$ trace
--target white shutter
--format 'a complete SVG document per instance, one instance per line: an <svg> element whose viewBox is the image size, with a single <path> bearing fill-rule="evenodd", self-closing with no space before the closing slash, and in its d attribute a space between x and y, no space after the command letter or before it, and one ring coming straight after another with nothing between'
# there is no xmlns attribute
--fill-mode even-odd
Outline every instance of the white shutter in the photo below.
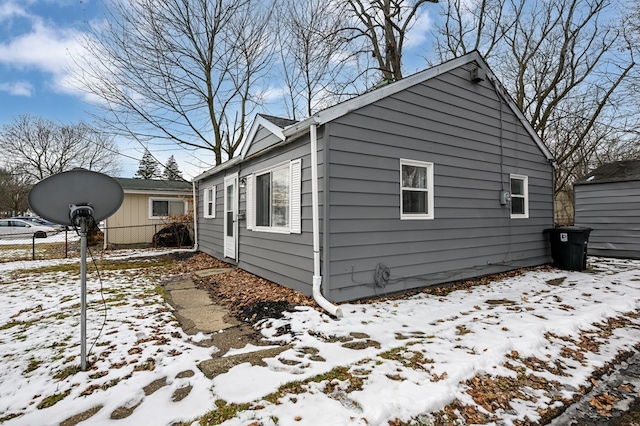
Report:
<svg viewBox="0 0 640 426"><path fill-rule="evenodd" d="M213 218L217 217L216 216L216 191L216 186L214 186L210 189L212 190L211 195L211 200L208 201L212 204L212 213L210 217Z"/></svg>
<svg viewBox="0 0 640 426"><path fill-rule="evenodd" d="M253 230L254 226L254 212L253 214L254 206L254 193L253 189L254 185L254 176L255 175L251 174L246 177L245 199L246 203L246 226L247 230Z"/></svg>
<svg viewBox="0 0 640 426"><path fill-rule="evenodd" d="M212 218L215 218L216 216L217 204L217 196L216 189L217 191L217 186L213 186L212 191L212 201L211 199L212 207Z"/></svg>
<svg viewBox="0 0 640 426"><path fill-rule="evenodd" d="M216 186L211 186L204 189L204 204L203 202L204 216L206 218L216 218ZM213 206L212 207L212 212L213 213L209 214L209 205Z"/></svg>
<svg viewBox="0 0 640 426"><path fill-rule="evenodd" d="M290 232L301 234L301 159L298 159L290 162Z"/></svg>

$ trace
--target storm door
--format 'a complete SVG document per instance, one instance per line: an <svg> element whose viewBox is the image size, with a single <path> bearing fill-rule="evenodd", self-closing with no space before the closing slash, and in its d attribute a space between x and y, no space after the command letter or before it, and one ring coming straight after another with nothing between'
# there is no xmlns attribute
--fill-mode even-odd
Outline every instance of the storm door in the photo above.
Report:
<svg viewBox="0 0 640 426"><path fill-rule="evenodd" d="M238 178L237 174L225 177L224 182L224 255L237 261L237 240L238 224L237 220L238 198Z"/></svg>

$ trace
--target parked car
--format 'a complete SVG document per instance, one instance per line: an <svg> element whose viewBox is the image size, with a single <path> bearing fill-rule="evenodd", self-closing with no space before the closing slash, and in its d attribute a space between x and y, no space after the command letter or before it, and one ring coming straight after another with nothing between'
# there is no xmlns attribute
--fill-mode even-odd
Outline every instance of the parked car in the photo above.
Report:
<svg viewBox="0 0 640 426"><path fill-rule="evenodd" d="M38 224L38 225L51 227L57 229L58 231L62 231L66 229L66 226L54 223L39 217L25 216L21 216L23 217L12 217L8 219L15 219L24 220Z"/></svg>
<svg viewBox="0 0 640 426"><path fill-rule="evenodd" d="M41 237L46 237L60 232L55 228L50 226L43 226L26 220L16 219L0 219L0 238L30 238L34 236Z"/></svg>

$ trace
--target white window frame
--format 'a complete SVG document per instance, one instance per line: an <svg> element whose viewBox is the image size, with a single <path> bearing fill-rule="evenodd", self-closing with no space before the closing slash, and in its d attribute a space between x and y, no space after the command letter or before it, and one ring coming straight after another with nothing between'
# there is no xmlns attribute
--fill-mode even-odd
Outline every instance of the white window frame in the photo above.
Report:
<svg viewBox="0 0 640 426"><path fill-rule="evenodd" d="M204 208L203 214L204 218L216 218L216 185L212 185L204 188L204 197L203 210ZM209 215L209 207L211 206L212 213Z"/></svg>
<svg viewBox="0 0 640 426"><path fill-rule="evenodd" d="M511 192L510 218L515 219L525 219L529 218L529 203L528 180L528 176L524 175L514 174L510 174L509 188L511 191L511 180L519 180L523 181L523 190L524 194L514 194ZM515 198L523 199L524 203L524 213L513 213L513 199Z"/></svg>
<svg viewBox="0 0 640 426"><path fill-rule="evenodd" d="M428 162L405 159L400 159L400 168L399 172L400 180L400 205L399 207L401 220L429 220L434 219L434 165L432 162ZM403 191L405 190L427 192L427 213L403 213ZM403 177L402 170L405 165L410 166L426 168L427 188L423 188L403 187Z"/></svg>
<svg viewBox="0 0 640 426"><path fill-rule="evenodd" d="M183 203L183 216L187 211L187 203L184 199L180 198L162 197L149 197L149 219L163 219L169 216L153 216L153 202L156 201L179 202Z"/></svg>
<svg viewBox="0 0 640 426"><path fill-rule="evenodd" d="M253 231L271 233L294 234L301 234L301 159L297 159L278 164L272 167L260 170L246 177L246 205L247 229ZM256 225L257 199L256 194L257 190L256 177L287 168L289 171L289 220L287 226L260 226Z"/></svg>

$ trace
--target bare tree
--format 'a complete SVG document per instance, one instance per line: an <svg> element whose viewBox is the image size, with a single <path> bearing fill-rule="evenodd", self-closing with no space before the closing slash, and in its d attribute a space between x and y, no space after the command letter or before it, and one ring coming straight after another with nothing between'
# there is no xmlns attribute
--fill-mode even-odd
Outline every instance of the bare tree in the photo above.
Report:
<svg viewBox="0 0 640 426"><path fill-rule="evenodd" d="M379 70L382 74L383 80L390 81L399 80L403 78L402 65L403 47L407 34L417 17L421 7L426 3L437 3L437 0L347 0L344 5L348 11L355 19L355 25L346 29L355 32L355 37L366 39L365 47L376 60Z"/></svg>
<svg viewBox="0 0 640 426"><path fill-rule="evenodd" d="M92 128L84 123L65 125L58 124L43 118L35 118L24 114L10 124L4 125L0 134L0 156L4 165L16 175L24 177L29 182L34 183L51 175L79 167L109 174L115 174L120 170L117 161L117 147L112 138Z"/></svg>
<svg viewBox="0 0 640 426"><path fill-rule="evenodd" d="M551 2L503 0L492 2L477 0L466 2L455 0L448 3L443 10L444 19L436 43L436 50L442 61L478 48L499 76L518 106L553 153L558 165L555 171L555 193L567 192L574 180L588 171L603 148L620 147L621 135L632 116L623 117L621 107L625 95L622 86L630 77L635 66L632 48L622 26L616 19L616 5L608 0L563 0ZM631 115L638 112L625 111Z"/></svg>
<svg viewBox="0 0 640 426"><path fill-rule="evenodd" d="M357 68L353 66L351 49L342 29L348 26L347 21L332 2L324 0L284 0L277 3L278 29L277 36L281 61L281 72L286 89L284 96L289 115L293 119L310 116L316 111L339 101L346 94L346 87L358 78Z"/></svg>
<svg viewBox="0 0 640 426"><path fill-rule="evenodd" d="M490 57L494 48L502 40L508 29L509 24L508 17L502 15L506 10L505 4L507 0L497 0L493 1L481 0L449 0L444 2L440 13L442 20L436 31L438 36L435 48L437 56L442 60L463 55L475 50L481 51L486 58Z"/></svg>
<svg viewBox="0 0 640 426"><path fill-rule="evenodd" d="M28 207L28 203L27 199L31 186L26 180L24 176L19 175L4 168L0 168L0 213L5 213L9 215L16 215L27 211Z"/></svg>
<svg viewBox="0 0 640 426"><path fill-rule="evenodd" d="M75 58L83 72L78 77L82 85L107 111L103 121L110 131L144 141L154 140L169 141L190 149L203 148L214 152L216 165L233 156L244 136L246 119L261 99L255 85L268 69L272 52L269 27L271 14L268 2L256 0L136 0L113 0L106 24L95 29L84 41L88 54Z"/></svg>

